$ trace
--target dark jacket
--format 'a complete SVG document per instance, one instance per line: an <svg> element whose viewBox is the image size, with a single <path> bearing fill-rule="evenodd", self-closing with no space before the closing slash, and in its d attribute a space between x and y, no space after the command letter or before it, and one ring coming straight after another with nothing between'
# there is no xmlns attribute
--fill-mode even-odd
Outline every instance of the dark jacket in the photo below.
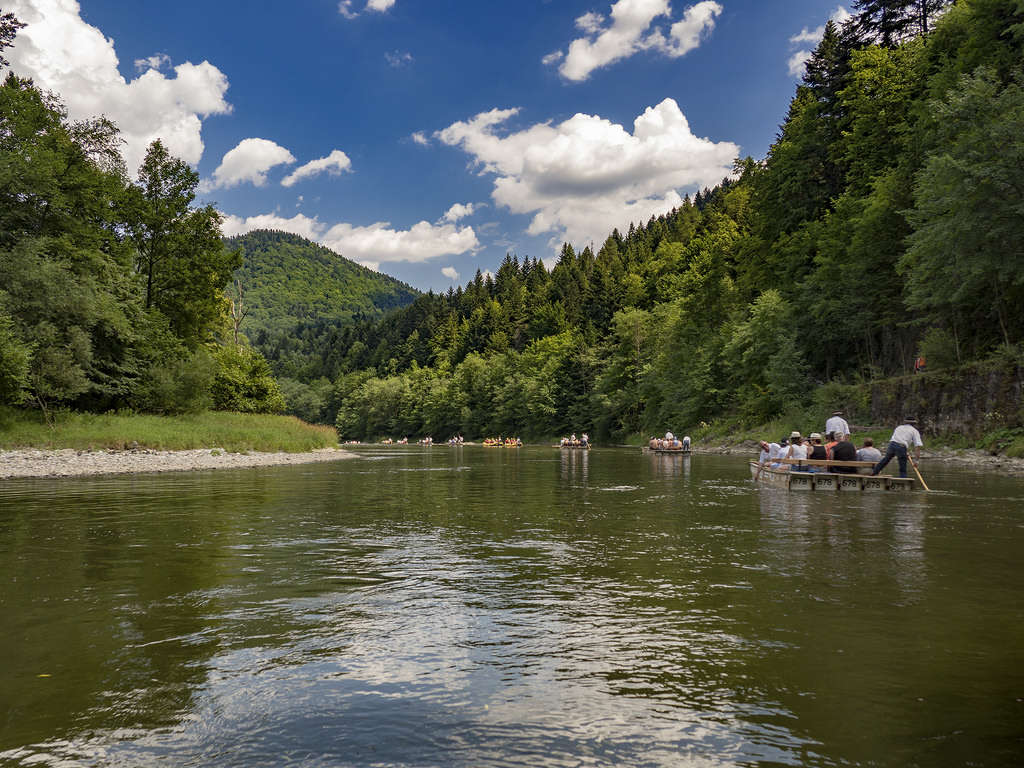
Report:
<svg viewBox="0 0 1024 768"><path fill-rule="evenodd" d="M838 461L857 461L856 449L855 445L849 440L845 440L836 444L832 449L832 459ZM856 473L856 467L833 467L832 471L840 473Z"/></svg>

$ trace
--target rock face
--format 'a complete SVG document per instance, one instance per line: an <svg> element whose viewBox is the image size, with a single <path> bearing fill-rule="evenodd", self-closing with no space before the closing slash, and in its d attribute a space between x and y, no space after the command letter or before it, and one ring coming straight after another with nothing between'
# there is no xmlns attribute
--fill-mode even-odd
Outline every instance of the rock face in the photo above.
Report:
<svg viewBox="0 0 1024 768"><path fill-rule="evenodd" d="M0 478L55 477L166 472L226 468L241 468L340 460L353 456L349 452L331 448L305 453L230 453L217 449L206 449L179 451L154 451L136 448L128 451L25 450L0 452Z"/></svg>
<svg viewBox="0 0 1024 768"><path fill-rule="evenodd" d="M941 371L902 377L871 385L870 402L872 417L879 424L896 424L906 416L915 415L924 431L935 434L959 433L974 439L994 430L1020 428L1024 422L1024 360L1004 366L1002 370L993 370L991 366L976 366L951 372Z"/></svg>

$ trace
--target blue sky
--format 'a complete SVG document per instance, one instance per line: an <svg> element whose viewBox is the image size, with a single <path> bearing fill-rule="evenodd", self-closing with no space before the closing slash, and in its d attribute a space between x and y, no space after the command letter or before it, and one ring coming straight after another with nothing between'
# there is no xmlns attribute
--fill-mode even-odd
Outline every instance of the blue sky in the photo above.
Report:
<svg viewBox="0 0 1024 768"><path fill-rule="evenodd" d="M2 8L28 23L7 55L16 73L62 95L72 119L105 114L117 123L125 140L124 155L132 173L155 137L201 173L201 200L214 203L225 215L228 235L262 227L292 231L421 289L443 291L472 279L477 269L494 272L507 253L554 263L561 243L600 246L607 234L671 209L684 196L728 176L735 156L763 159L783 120L807 56L828 19L844 19L847 10L832 0L367 0L325 0L141 3L136 0L4 0Z"/></svg>

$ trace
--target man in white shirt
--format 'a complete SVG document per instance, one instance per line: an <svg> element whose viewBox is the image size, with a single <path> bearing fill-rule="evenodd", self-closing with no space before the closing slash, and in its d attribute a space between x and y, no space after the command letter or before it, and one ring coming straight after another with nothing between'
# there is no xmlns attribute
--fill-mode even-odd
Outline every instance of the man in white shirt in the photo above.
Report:
<svg viewBox="0 0 1024 768"><path fill-rule="evenodd" d="M834 411L831 417L827 421L825 427L825 434L834 433L837 440L843 440L842 436L848 436L850 432L848 424L843 418L843 411Z"/></svg>
<svg viewBox="0 0 1024 768"><path fill-rule="evenodd" d="M899 475L902 479L907 477L906 467L908 458L908 448L914 448L914 461L915 465L920 459L920 449L923 445L920 433L915 427L916 419L907 417L894 431L888 445L887 451L884 457L871 471L871 475L878 475L895 455L899 464Z"/></svg>
<svg viewBox="0 0 1024 768"><path fill-rule="evenodd" d="M762 440L760 443L761 450L758 461L759 465L754 480L758 480L761 472L766 464L776 463L780 447L778 443L770 443Z"/></svg>

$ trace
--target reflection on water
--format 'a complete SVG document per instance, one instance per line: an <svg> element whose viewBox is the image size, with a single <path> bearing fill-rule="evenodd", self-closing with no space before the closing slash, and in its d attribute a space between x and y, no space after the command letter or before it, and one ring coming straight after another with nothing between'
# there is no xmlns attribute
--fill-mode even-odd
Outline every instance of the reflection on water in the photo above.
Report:
<svg viewBox="0 0 1024 768"><path fill-rule="evenodd" d="M364 448L357 459L326 465L126 478L9 482L0 487L0 659L0 764L84 766L452 765L456 766L1009 765L1024 760L1024 587L1020 482L948 471L928 480L937 494L803 494L753 487L744 461L729 457L653 455L624 450Z"/></svg>

